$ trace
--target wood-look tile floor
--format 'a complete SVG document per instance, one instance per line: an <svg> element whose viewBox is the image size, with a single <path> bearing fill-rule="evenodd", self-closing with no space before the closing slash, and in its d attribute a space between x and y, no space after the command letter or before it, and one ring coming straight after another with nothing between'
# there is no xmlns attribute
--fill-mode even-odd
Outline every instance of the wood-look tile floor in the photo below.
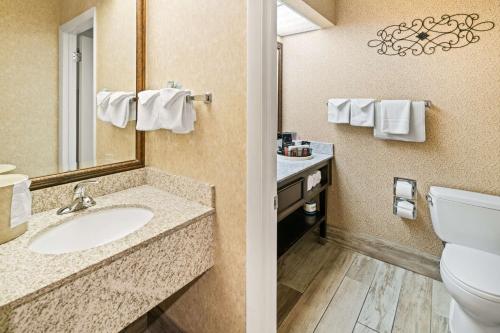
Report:
<svg viewBox="0 0 500 333"><path fill-rule="evenodd" d="M441 282L426 277L346 249L331 243L319 244L315 235L311 232L278 261L278 333L296 332L301 333L342 333L346 332L363 333L388 333L392 332L417 333L448 333L448 317L450 298Z"/></svg>

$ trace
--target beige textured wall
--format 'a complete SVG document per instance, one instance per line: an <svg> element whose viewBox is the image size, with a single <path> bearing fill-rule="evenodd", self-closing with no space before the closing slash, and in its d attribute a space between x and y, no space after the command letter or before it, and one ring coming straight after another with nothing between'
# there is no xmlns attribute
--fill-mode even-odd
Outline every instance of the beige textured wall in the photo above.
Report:
<svg viewBox="0 0 500 333"><path fill-rule="evenodd" d="M336 19L335 18L335 1L338 1L336 0L302 0L319 13L330 21L330 22L335 23Z"/></svg>
<svg viewBox="0 0 500 333"><path fill-rule="evenodd" d="M57 154L58 132L57 111L58 103L58 30L59 0L49 0L43 1L27 0L25 1L0 1L0 144L0 163L11 163L18 166L17 172L33 176L52 174L58 171L58 158Z"/></svg>
<svg viewBox="0 0 500 333"><path fill-rule="evenodd" d="M203 1L187 0L148 0L147 47L147 88L161 88L170 80L175 80L197 93L214 92L214 103L208 107L201 103L195 103L198 119L194 133L187 135L176 135L164 130L147 133L147 164L174 174L187 176L216 185L216 266L198 281L169 309L168 313L186 332L244 332L245 318L245 271L246 185L246 0L207 0Z"/></svg>
<svg viewBox="0 0 500 333"><path fill-rule="evenodd" d="M81 14L92 7L96 6L97 0L60 0L61 4L60 19L60 23L62 24L69 21L80 14Z"/></svg>
<svg viewBox="0 0 500 333"><path fill-rule="evenodd" d="M97 0L97 48L98 52L97 61L97 90L107 89L113 91L136 91L136 0ZM130 121L125 129L118 128L108 123L97 121L96 136L97 143L96 156L98 165L135 159L135 121Z"/></svg>
<svg viewBox="0 0 500 333"><path fill-rule="evenodd" d="M97 91L104 89L115 91L135 91L136 87L136 0L61 0L61 24L68 21L92 7L96 7L97 14L95 35L97 36ZM96 163L100 165L135 159L135 121L131 121L124 130L98 120L96 120Z"/></svg>
<svg viewBox="0 0 500 333"><path fill-rule="evenodd" d="M336 148L334 184L329 193L329 223L353 233L364 233L432 254L440 254L441 244L433 231L424 196L432 184L500 195L500 75L500 2L490 0L462 1L398 0L337 0L337 26L327 30L303 34L284 38L284 129L297 131L302 138L333 142ZM494 21L498 25L493 31L481 33L480 43L445 53L437 50L434 55L397 57L379 56L375 49L367 48L367 42L375 37L378 30L388 25L409 22L413 19L455 13L479 13L481 19ZM427 143L409 143L375 140L370 129L326 123L325 101L331 97L367 97L393 99L430 99L435 106L427 113ZM418 220L405 221L392 215L392 180L395 175L418 180Z"/></svg>

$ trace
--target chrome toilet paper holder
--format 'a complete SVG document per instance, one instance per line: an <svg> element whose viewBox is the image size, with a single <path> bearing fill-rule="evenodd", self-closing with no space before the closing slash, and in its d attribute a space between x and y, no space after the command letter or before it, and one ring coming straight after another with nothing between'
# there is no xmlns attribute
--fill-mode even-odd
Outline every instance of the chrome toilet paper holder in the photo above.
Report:
<svg viewBox="0 0 500 333"><path fill-rule="evenodd" d="M396 192L396 188L399 181L404 182L410 183L410 184L412 187L412 193L411 198L407 198L405 199L416 200L417 192L417 181L412 179L405 178L399 177L394 177L393 186L393 196L397 196Z"/></svg>
<svg viewBox="0 0 500 333"><path fill-rule="evenodd" d="M397 210L399 202L407 202L413 205L412 217L408 219L416 220L417 216L417 181L412 179L405 178L399 177L394 177L393 182L393 214L399 216ZM397 194L397 186L398 182L408 182L411 186L411 198L399 196ZM407 217L400 216L407 219Z"/></svg>
<svg viewBox="0 0 500 333"><path fill-rule="evenodd" d="M413 204L412 218L409 219L414 220L415 220L417 216L417 208L416 203L415 201L395 196L393 200L393 214L399 216L397 213L397 209L398 205L399 202L403 202L405 201L410 203ZM409 218L403 217L404 218L408 219Z"/></svg>

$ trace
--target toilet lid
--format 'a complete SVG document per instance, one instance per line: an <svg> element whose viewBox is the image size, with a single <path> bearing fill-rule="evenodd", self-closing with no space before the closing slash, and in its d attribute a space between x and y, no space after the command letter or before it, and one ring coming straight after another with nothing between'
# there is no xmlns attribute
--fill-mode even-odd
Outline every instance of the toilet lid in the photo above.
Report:
<svg viewBox="0 0 500 333"><path fill-rule="evenodd" d="M446 244L441 260L441 264L446 271L452 275L455 280L459 281L466 290L479 296L496 302L500 302L500 256L495 254L454 244Z"/></svg>

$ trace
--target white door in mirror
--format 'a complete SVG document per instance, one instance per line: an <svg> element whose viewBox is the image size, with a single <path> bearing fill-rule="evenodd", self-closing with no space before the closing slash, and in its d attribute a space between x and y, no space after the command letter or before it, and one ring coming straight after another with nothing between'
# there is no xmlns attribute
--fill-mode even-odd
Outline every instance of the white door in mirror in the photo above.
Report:
<svg viewBox="0 0 500 333"><path fill-rule="evenodd" d="M76 217L64 223L50 228L34 237L29 245L29 249L35 252L46 254L61 254L85 250L97 247L114 241L122 238L140 229L152 219L154 215L152 211L144 208L128 207L120 207L101 210L91 213Z"/></svg>

